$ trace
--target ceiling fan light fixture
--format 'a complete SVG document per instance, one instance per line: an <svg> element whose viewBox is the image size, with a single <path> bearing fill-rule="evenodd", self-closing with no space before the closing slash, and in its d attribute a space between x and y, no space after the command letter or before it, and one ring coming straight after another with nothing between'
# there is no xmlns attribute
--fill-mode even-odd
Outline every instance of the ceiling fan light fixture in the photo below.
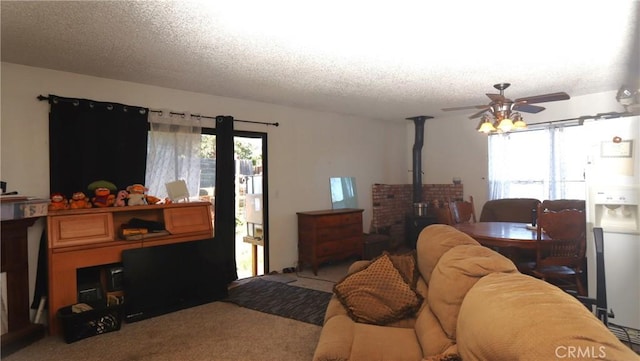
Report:
<svg viewBox="0 0 640 361"><path fill-rule="evenodd" d="M546 109L533 104L539 103L566 100L571 98L566 92L557 92L519 98L512 100L504 96L504 90L510 86L510 83L498 83L493 86L501 92L498 94L486 94L491 101L488 105L475 105L459 107L443 108L442 111L448 111L468 109L481 109L468 118L473 119L482 116L482 119L476 129L480 132L488 134L491 133L506 133L512 131L523 130L528 128L527 124L522 118L520 112L531 113L537 113ZM616 99L629 111L640 113L640 88L634 95L633 91L624 86L619 91ZM485 114L488 110L489 114ZM633 99L635 95L635 102Z"/></svg>
<svg viewBox="0 0 640 361"><path fill-rule="evenodd" d="M505 132L505 133L510 131L514 128L514 124L512 120L508 117L501 120L497 127L500 131Z"/></svg>
<svg viewBox="0 0 640 361"><path fill-rule="evenodd" d="M484 115L483 115L477 128L477 131L483 133L487 134L496 132L497 131L494 125L493 126L493 121L492 117L486 114Z"/></svg>
<svg viewBox="0 0 640 361"><path fill-rule="evenodd" d="M519 120L513 123L513 128L516 130L523 130L528 128L527 124L523 120Z"/></svg>
<svg viewBox="0 0 640 361"><path fill-rule="evenodd" d="M513 129L516 130L520 130L527 129L527 127L528 127L526 123L523 119L521 114L517 112L513 112L510 118L513 120Z"/></svg>
<svg viewBox="0 0 640 361"><path fill-rule="evenodd" d="M494 126L490 121L486 121L481 123L477 130L482 133L488 134L491 133L496 132L496 128Z"/></svg>

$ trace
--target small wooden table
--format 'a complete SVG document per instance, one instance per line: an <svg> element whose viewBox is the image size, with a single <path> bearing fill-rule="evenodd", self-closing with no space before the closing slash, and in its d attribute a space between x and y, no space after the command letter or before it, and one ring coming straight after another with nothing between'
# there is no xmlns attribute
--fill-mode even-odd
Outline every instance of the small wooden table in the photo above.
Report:
<svg viewBox="0 0 640 361"><path fill-rule="evenodd" d="M527 228L528 224L524 223L506 222L480 222L478 223L463 223L453 226L457 229L467 234L478 241L482 245L490 247L497 247L506 252L502 252L513 260L517 257L518 250L535 250L537 247L537 231ZM541 239L546 241L548 238L543 232Z"/></svg>

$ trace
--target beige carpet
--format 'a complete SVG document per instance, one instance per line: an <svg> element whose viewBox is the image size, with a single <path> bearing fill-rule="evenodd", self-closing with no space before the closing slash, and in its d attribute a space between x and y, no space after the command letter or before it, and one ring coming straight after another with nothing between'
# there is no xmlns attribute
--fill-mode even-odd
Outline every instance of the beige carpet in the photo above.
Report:
<svg viewBox="0 0 640 361"><path fill-rule="evenodd" d="M61 337L47 337L3 359L5 361L50 361L93 360L99 361L162 360L172 361L239 360L289 361L311 360L319 337L321 327L255 311L224 302L215 302L130 324L124 323L121 330L81 340L67 345Z"/></svg>
<svg viewBox="0 0 640 361"><path fill-rule="evenodd" d="M121 330L81 340L67 345L61 336L49 336L1 359L5 361L72 361L76 360L99 361L140 361L153 360L164 361L298 361L311 360L321 331L321 327L240 307L226 302L215 302L133 323L123 323ZM331 292L334 283L343 277L352 260L321 267L316 277L309 269L297 273L278 275L282 277L293 277L292 281L285 280L288 284Z"/></svg>

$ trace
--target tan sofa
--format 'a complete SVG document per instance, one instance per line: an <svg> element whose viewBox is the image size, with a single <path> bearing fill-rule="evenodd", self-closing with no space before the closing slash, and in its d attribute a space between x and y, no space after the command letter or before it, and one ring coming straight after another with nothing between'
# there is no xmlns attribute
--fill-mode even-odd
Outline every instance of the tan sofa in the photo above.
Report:
<svg viewBox="0 0 640 361"><path fill-rule="evenodd" d="M451 359L454 355L465 361L480 360L548 360L565 359L640 360L637 355L619 341L604 325L573 297L547 283L519 273L513 263L503 256L478 244L475 240L447 225L432 225L422 230L417 243L417 258L418 279L414 289L424 299L415 315L392 323L381 325L352 321L352 311L345 308L335 293L327 308L324 325L314 355L314 361L374 361L413 361ZM368 269L371 261L358 261L351 266L350 273Z"/></svg>

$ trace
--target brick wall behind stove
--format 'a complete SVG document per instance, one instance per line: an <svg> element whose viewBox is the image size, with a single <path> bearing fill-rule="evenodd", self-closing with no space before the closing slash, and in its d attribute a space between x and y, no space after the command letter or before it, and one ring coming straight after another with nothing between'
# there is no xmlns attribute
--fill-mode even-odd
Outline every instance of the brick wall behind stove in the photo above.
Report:
<svg viewBox="0 0 640 361"><path fill-rule="evenodd" d="M405 224L406 216L413 213L413 184L374 184L372 187L372 206L373 206L371 231L383 227L391 226L390 232L392 240L392 245L394 248L403 243L405 238ZM424 184L422 187L422 202L432 204L436 201L441 202L452 200L458 200L463 198L463 184Z"/></svg>

